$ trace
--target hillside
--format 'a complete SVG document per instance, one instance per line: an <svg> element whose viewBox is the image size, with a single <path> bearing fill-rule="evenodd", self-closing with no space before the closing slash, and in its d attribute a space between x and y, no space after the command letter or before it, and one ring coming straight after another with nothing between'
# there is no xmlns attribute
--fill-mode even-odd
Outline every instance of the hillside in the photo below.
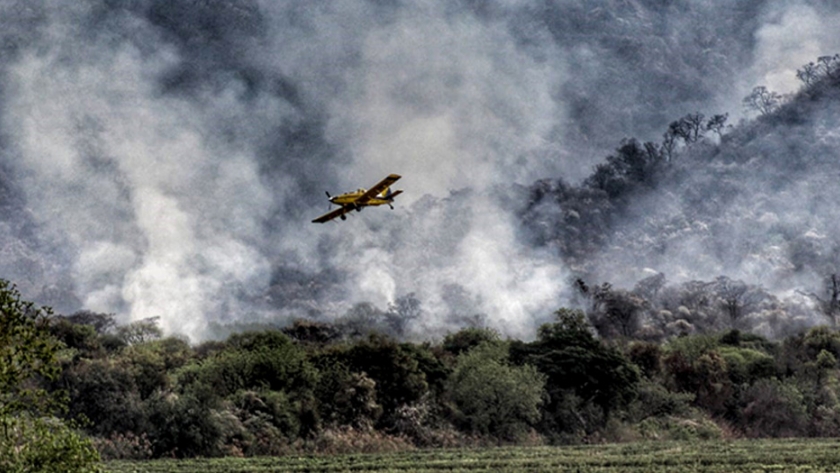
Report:
<svg viewBox="0 0 840 473"><path fill-rule="evenodd" d="M623 188L614 182L604 185L593 176L580 187L547 180L530 187L531 196L523 222L533 231L535 243L552 248L573 267L577 276L596 283L606 281L629 290L640 281L660 273L672 288L713 281L722 276L773 296L772 304L756 304L742 316L750 319L746 326L770 337L780 335L777 331L818 323L834 323L820 314L820 299L836 298L825 285L838 271L837 207L830 197L840 190L837 169L840 117L840 89L833 75L804 88L771 111L727 129L720 137L707 130L707 136L686 145L671 159L650 164L644 183L628 174ZM621 147L615 156L629 160L626 146ZM789 321L767 324L770 317ZM662 308L658 301L651 301L651 309Z"/></svg>

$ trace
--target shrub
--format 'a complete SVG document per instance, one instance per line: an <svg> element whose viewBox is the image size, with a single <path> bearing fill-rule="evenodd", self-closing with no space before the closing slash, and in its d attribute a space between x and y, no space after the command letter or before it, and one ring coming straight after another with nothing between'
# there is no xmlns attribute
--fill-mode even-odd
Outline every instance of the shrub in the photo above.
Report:
<svg viewBox="0 0 840 473"><path fill-rule="evenodd" d="M516 440L526 434L529 427L539 419L539 407L541 403L545 382L545 376L538 372L536 368L530 365L512 366L507 362L507 346L501 343L486 342L459 356L457 364L448 384L450 397L460 413L459 424L469 432L485 435L491 435L502 440Z"/></svg>
<svg viewBox="0 0 840 473"><path fill-rule="evenodd" d="M75 473L98 472L99 455L90 442L56 418L34 417L27 415L22 415L15 417L0 417L0 425L4 434L0 436L0 472Z"/></svg>

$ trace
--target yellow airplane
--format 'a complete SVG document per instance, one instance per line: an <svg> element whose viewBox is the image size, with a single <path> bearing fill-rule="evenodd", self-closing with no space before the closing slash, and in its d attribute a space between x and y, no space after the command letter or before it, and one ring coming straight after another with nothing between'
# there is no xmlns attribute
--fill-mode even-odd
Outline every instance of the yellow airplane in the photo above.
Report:
<svg viewBox="0 0 840 473"><path fill-rule="evenodd" d="M349 192L333 197L327 191L327 196L331 204L342 206L311 221L314 223L323 223L339 217L343 220L347 220L345 214L353 210L360 211L365 207L370 206L388 205L393 209L392 203L394 198L403 192L402 190L391 191L390 186L402 176L395 174L391 174L368 190L364 189L359 189L354 192Z"/></svg>

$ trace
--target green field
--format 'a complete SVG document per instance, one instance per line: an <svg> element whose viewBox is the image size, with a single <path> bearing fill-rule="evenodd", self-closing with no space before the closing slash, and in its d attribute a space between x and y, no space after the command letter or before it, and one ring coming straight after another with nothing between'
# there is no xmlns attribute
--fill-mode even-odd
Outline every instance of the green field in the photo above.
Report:
<svg viewBox="0 0 840 473"><path fill-rule="evenodd" d="M326 472L469 472L483 471L504 472L570 471L575 472L771 472L787 471L806 472L840 472L840 439L796 439L798 440L717 441L684 443L680 442L660 442L568 447L514 447L483 449L424 450L403 453L272 457L242 459L232 458L185 460L161 460L136 462L122 461L107 462L105 471L115 473L167 472L200 473Z"/></svg>

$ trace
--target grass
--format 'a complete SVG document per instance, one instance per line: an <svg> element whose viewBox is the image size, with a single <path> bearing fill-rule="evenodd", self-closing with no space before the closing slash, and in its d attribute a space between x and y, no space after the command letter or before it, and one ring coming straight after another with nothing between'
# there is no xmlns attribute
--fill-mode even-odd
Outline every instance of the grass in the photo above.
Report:
<svg viewBox="0 0 840 473"><path fill-rule="evenodd" d="M782 472L819 472L840 471L840 439L797 439L793 440L754 440L691 442L661 442L559 447L511 447L484 449L421 450L402 453L272 457L137 461L114 461L106 463L105 471L111 473L212 473L339 472L525 472L560 471L579 472Z"/></svg>

